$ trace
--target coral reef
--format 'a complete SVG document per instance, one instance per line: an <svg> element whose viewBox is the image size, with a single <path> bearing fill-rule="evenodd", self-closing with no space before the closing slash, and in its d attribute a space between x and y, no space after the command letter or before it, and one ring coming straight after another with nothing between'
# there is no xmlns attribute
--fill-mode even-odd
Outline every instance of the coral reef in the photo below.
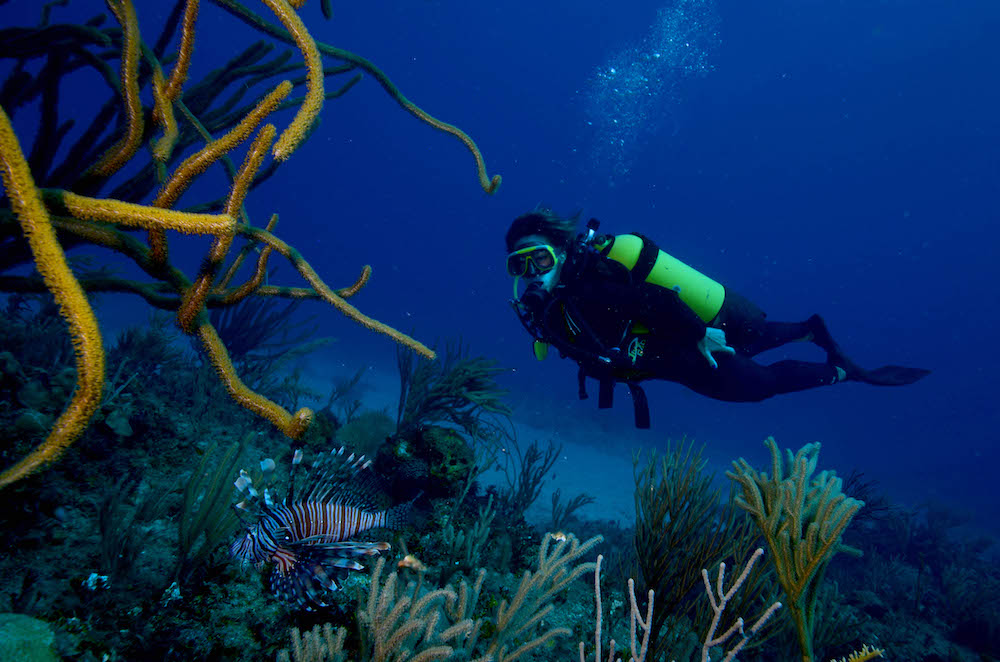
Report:
<svg viewBox="0 0 1000 662"><path fill-rule="evenodd" d="M46 622L55 634L53 648L64 660L86 662L102 658L272 660L294 627L306 633L327 622L346 659L366 659L358 615L368 606L374 563L348 580L331 608L315 615L290 610L269 596L255 573L243 573L224 553L236 465L269 456L288 463L291 451L278 431L259 430L251 413L216 395L221 386L187 355L167 317L161 316L121 333L108 353L117 367L94 421L54 468L2 493L10 506L0 513L5 542L0 560L0 610L28 615ZM891 503L878 517L854 519L842 532L842 542L866 552L860 559L837 554L828 564L815 598L811 643L815 660L864 659L864 645L883 647L888 657L919 662L974 662L997 657L1000 574L989 541L962 533L963 518L931 504L910 510ZM581 541L602 534L605 539L571 564L575 566L602 554L602 641L630 642L631 596L626 580L632 576L638 618L647 623L645 563L663 571L664 580L655 586L655 610L669 613L658 633L666 660L699 661L714 613L706 596L701 569L708 568L713 585L720 560L730 568L742 568L761 539L732 544L741 526L756 532L756 525L714 485L695 443L668 444L663 455L636 458L637 527L587 520L584 508L566 525ZM380 599L393 572L396 604L443 590L432 602L447 610L448 588L460 599L464 583L470 593L485 568L476 608L457 621L481 622L474 658L492 643L500 606L515 601L526 569L534 576L544 535L501 501L506 481L487 489L470 473L444 472L438 496L425 495L413 525L394 536L375 589ZM38 439L15 431L14 421L32 412L53 417L72 388L71 354L56 311L45 295L25 295L8 301L9 315L0 320L6 354L0 354L0 430L15 452ZM577 659L579 641L593 641L595 596L590 569L552 596L543 627L573 634L551 637L523 655L520 660ZM791 659L801 649L789 606L783 608L738 653L743 662ZM777 598L777 574L769 551L730 599L724 612L753 620ZM539 446L536 464L511 466L510 485L526 484L525 493L536 493L546 452ZM310 452L340 446L341 422L331 418L328 437L309 439ZM395 423L383 412L364 443L389 448L382 434ZM712 557L699 563L722 522L736 521ZM120 411L134 433L125 439L104 419ZM428 642L428 647L466 645L467 639ZM303 651L319 645L311 634L299 638ZM870 483L866 498L887 501ZM353 420L366 428L364 402ZM710 660L725 657L721 647L712 646ZM723 616L716 635L733 625ZM645 659L653 661L651 633ZM508 646L509 654L529 638Z"/></svg>
<svg viewBox="0 0 1000 662"><path fill-rule="evenodd" d="M784 459L773 438L764 441L772 455L772 471L770 476L755 469L743 459L733 462L734 470L726 474L742 488L736 504L751 515L763 535L771 554L778 580L786 596L786 605L796 626L804 662L815 661L813 641L819 592L827 566L838 551L845 551L859 556L861 552L841 542L842 535L856 513L865 504L842 493L840 480L831 470L815 474L820 447L818 443L808 444L794 454L787 449Z"/></svg>
<svg viewBox="0 0 1000 662"><path fill-rule="evenodd" d="M384 558L378 560L372 573L368 595L357 616L361 631L360 658L374 662L393 660L424 661L442 659L457 659L508 662L522 658L556 638L569 634L569 629L545 626L546 618L554 609L553 600L595 564L576 562L600 541L599 537L581 543L573 536L554 537L547 535L542 538L535 572L526 571L510 601L504 600L492 607L492 616L476 616L487 570L479 570L473 583L461 580L457 587L447 583L441 589L425 588L424 573L418 569L416 580L403 587L398 571L390 573L383 582ZM293 649L279 652L278 660L336 660L345 658L346 629L325 624L322 639L318 627L304 637L296 628L292 633Z"/></svg>
<svg viewBox="0 0 1000 662"><path fill-rule="evenodd" d="M284 647L290 659L370 660L406 649L413 656L477 659L492 650L495 659L546 660L579 658L578 641L594 641L595 595L591 561L600 549L608 566L601 590L602 648L613 638L631 652L630 621L636 624L636 659L642 659L644 632L660 609L675 611L658 632L665 654L657 659L647 641L644 658L692 662L721 659L737 644L742 662L790 659L799 649L798 636L784 607L744 643L737 628L723 647L714 642L742 615L751 625L777 597L770 589L754 589L754 573L763 570L765 587L778 580L765 554L733 595L729 577L717 592L719 560L742 570L752 552L732 547L698 569L691 589L678 600L666 580L649 612L649 586L630 559L638 540L656 555L673 554L678 558L658 562L671 578L729 517L744 517L738 507L719 497L693 443L672 444L668 453L635 465L639 505L651 520L661 511L683 531L671 548L660 549L653 535L576 517L571 523L580 540L606 533L606 539L587 548L566 531L547 534L517 520L481 487L454 475L450 496L427 497L423 517L397 535L378 569L373 563L344 583L333 607L318 613L293 612L269 596L255 573L244 573L219 550L229 529L226 522L237 458L258 458L281 447L277 432L242 434L252 416L232 403L209 410L200 425L213 444L190 439L170 403L154 411L159 391L192 382L192 362L165 349L162 336L141 344L136 334L155 333L156 324L121 335L120 357L130 365L160 361L160 379L123 380L115 402L132 402L131 424L147 433L107 449L114 432L104 425L92 425L54 469L7 492L21 501L1 515L6 551L0 560L0 610L27 614L46 622L54 634L53 649L65 660L89 662L100 658L270 660ZM985 542L956 537L958 518L930 506L917 512L892 507L885 517L851 524L842 535L867 554L846 564L834 559L818 592L812 627L815 659L873 659L863 646L876 644L894 658L926 662L987 660L997 649L993 625L999 576ZM703 569L710 569L709 588L725 609L707 645L716 611L707 599ZM39 308L33 305L11 324L10 338L26 337L14 326L30 323ZM155 435L146 424L149 414L169 422ZM0 421L7 424L24 406L0 408ZM23 382L24 365L11 376ZM12 354L31 354L12 343ZM46 332L61 343L58 327Z"/></svg>
<svg viewBox="0 0 1000 662"><path fill-rule="evenodd" d="M59 659L52 648L56 639L51 627L47 623L31 617L19 614L2 613L0 617L0 659L9 660L17 660L21 662L55 662Z"/></svg>
<svg viewBox="0 0 1000 662"><path fill-rule="evenodd" d="M640 456L633 458L636 501L636 518L634 545L645 586L657 593L658 607L649 626L651 659L679 656L671 648L678 640L676 631L687 628L696 633L705 632L713 616L697 598L694 589L701 584L703 569L728 559L744 560L750 557L756 543L756 535L749 520L732 507L721 508L722 492L713 487L713 475L704 471L703 448L696 448L692 441L668 445L662 458L653 453L644 465ZM769 588L762 564L756 568L749 567L744 588L732 606L736 613L747 614ZM684 618L692 619L690 625L683 623Z"/></svg>

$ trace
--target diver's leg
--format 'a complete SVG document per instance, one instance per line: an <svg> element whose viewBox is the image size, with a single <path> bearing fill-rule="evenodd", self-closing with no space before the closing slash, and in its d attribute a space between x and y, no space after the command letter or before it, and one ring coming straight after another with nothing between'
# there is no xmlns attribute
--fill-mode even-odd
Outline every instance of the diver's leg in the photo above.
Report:
<svg viewBox="0 0 1000 662"><path fill-rule="evenodd" d="M786 393L810 389L815 387L834 384L847 379L846 372L835 365L794 360L783 360L763 367L771 373L774 379L774 394Z"/></svg>
<svg viewBox="0 0 1000 662"><path fill-rule="evenodd" d="M698 393L721 400L740 402L751 402L763 400L779 394L804 390L836 383L844 378L843 372L829 364L787 360L768 365L761 365L747 357L738 355L716 355L719 368L713 369L706 363L704 367L698 366L679 379L675 379Z"/></svg>
<svg viewBox="0 0 1000 662"><path fill-rule="evenodd" d="M809 322L765 322L763 326L758 332L757 342L749 348L751 356L790 343L811 340Z"/></svg>
<svg viewBox="0 0 1000 662"><path fill-rule="evenodd" d="M827 363L841 368L846 374L848 379L856 380L862 378L864 371L850 359L832 337L822 317L815 313L807 320L810 330L809 340L825 351L827 355Z"/></svg>
<svg viewBox="0 0 1000 662"><path fill-rule="evenodd" d="M797 341L810 340L813 334L812 319L802 322L767 322L766 315L760 308L738 293L727 290L725 301L713 325L725 331L727 343L738 352L746 356L752 356L788 343Z"/></svg>

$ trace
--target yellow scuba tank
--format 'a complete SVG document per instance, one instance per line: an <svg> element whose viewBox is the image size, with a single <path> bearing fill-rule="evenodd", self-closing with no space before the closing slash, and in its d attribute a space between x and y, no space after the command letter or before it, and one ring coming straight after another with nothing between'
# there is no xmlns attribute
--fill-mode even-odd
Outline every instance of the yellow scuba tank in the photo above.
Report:
<svg viewBox="0 0 1000 662"><path fill-rule="evenodd" d="M709 323L715 318L722 306L725 296L724 286L656 247L652 242L634 234L625 234L612 237L600 238L594 242L594 247L608 257L622 264L632 272L643 257L645 261L653 260L644 281L676 291L682 301L690 307L704 322ZM657 250L654 260L651 249ZM636 273L641 272L641 267Z"/></svg>

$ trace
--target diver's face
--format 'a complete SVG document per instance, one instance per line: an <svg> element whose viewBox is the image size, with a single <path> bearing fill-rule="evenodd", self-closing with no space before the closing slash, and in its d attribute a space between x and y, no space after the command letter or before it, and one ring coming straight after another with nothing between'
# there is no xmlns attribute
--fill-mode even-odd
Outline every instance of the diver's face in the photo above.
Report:
<svg viewBox="0 0 1000 662"><path fill-rule="evenodd" d="M541 235L527 235L517 242L511 255L516 263L515 270L519 272L527 285L539 287L550 293L558 282L562 267L566 256L564 251L554 248L548 239ZM508 257L510 270L512 258Z"/></svg>

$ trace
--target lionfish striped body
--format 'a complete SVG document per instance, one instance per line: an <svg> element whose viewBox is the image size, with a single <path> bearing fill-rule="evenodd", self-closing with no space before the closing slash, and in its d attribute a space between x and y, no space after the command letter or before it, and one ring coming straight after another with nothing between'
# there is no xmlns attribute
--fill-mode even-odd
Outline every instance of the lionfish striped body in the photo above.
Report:
<svg viewBox="0 0 1000 662"><path fill-rule="evenodd" d="M369 469L371 462L353 455L345 457L342 448L318 460L307 475L303 498L295 500L291 489L282 504L275 504L265 488L257 519L230 547L230 556L244 563L254 563L258 570L271 563L270 588L279 599L306 610L328 606L327 594L340 589L340 582L349 571L363 569L356 557L375 555L391 546L386 542L361 542L353 540L356 535L373 528L397 528L404 523L411 507L411 502L386 510L378 508L380 485ZM244 501L236 507L248 511L258 495L248 474L242 471L235 484L238 490L249 495L249 501ZM296 451L292 471L301 462L301 451Z"/></svg>

